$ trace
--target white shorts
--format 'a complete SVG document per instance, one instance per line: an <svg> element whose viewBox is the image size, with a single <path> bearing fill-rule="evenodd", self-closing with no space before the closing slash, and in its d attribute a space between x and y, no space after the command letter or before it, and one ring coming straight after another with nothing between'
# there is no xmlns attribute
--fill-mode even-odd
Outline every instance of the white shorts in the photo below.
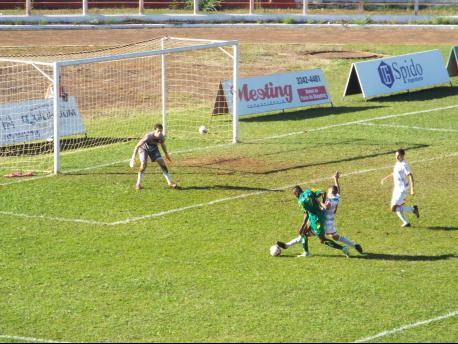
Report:
<svg viewBox="0 0 458 344"><path fill-rule="evenodd" d="M396 187L393 191L391 202L391 206L400 205L404 204L407 193L407 189L398 189Z"/></svg>
<svg viewBox="0 0 458 344"><path fill-rule="evenodd" d="M332 234L337 233L336 227L335 227L334 223L326 223L326 234Z"/></svg>

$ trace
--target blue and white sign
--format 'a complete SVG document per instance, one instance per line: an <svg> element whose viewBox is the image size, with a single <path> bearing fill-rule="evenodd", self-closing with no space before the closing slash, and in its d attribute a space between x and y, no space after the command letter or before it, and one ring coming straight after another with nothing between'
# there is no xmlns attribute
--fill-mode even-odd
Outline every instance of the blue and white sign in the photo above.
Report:
<svg viewBox="0 0 458 344"><path fill-rule="evenodd" d="M27 142L52 138L54 134L53 111L53 104L52 99L37 99L35 100L4 104L0 104L0 146L23 142ZM65 136L84 133L85 131L75 97L69 97L67 101L60 101L60 137Z"/></svg>
<svg viewBox="0 0 458 344"><path fill-rule="evenodd" d="M331 98L327 88L323 72L319 69L305 70L281 74L276 74L254 77L240 79L237 94L239 98L239 115L245 115L275 111L292 108L296 108L325 103L331 103ZM233 96L233 89L232 80L227 80L223 82L224 97L229 111L232 114Z"/></svg>
<svg viewBox="0 0 458 344"><path fill-rule="evenodd" d="M410 54L361 62L353 64L346 85L344 96L352 94L363 93L363 97L374 97L379 95L435 85L449 82L449 76L444 64L442 56L439 50L433 50L424 52Z"/></svg>

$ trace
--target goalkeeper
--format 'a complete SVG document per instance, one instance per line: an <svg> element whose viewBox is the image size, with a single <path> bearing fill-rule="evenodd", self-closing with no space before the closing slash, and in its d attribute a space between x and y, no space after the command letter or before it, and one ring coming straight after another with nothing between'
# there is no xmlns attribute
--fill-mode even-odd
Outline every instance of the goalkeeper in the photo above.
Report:
<svg viewBox="0 0 458 344"><path fill-rule="evenodd" d="M172 161L168 153L165 143L165 137L163 134L163 126L160 124L155 124L154 131L146 134L136 145L130 161L130 168L134 167L136 157L138 152L141 163L137 178L136 189L139 190L142 188L142 182L145 170L147 169L148 155L152 162L157 161L170 188L177 188L177 184L171 180L168 169L160 153L158 146L160 144L165 156L168 161Z"/></svg>
<svg viewBox="0 0 458 344"><path fill-rule="evenodd" d="M331 240L326 238L325 217L325 212L321 209L319 198L323 195L320 190L307 189L304 192L300 186L294 186L293 192L298 201L299 206L304 214L304 220L299 230L300 236L294 239L290 243L277 242L278 246L284 249L286 249L300 242L301 242L304 248L304 253L299 256L309 256L308 243L308 236L315 235L319 238L320 242L332 248L339 249L348 257L349 255L349 250L347 246L342 246Z"/></svg>

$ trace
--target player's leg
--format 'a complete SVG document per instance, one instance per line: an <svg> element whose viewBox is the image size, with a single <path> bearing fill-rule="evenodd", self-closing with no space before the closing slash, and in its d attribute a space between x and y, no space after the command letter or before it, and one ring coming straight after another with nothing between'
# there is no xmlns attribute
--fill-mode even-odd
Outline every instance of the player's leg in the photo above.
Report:
<svg viewBox="0 0 458 344"><path fill-rule="evenodd" d="M286 242L277 241L277 245L281 248L283 249L287 249L301 242L301 237L300 235L296 237L288 242L284 243Z"/></svg>
<svg viewBox="0 0 458 344"><path fill-rule="evenodd" d="M397 216L401 219L402 223L402 227L410 227L410 223L405 216L403 204L407 193L407 189L402 190L395 188L394 187L391 203L391 210L396 213Z"/></svg>
<svg viewBox="0 0 458 344"><path fill-rule="evenodd" d="M348 256L348 247L344 246L342 246L338 244L332 240L326 238L326 228L319 223L320 222L311 221L310 223L311 229L313 232L319 239L322 244L324 244L329 247L340 250L347 256Z"/></svg>
<svg viewBox="0 0 458 344"><path fill-rule="evenodd" d="M156 161L160 167L165 178L167 182L167 183L170 187L175 188L177 187L177 184L171 180L168 169L162 157L158 157L157 159L156 157Z"/></svg>
<svg viewBox="0 0 458 344"><path fill-rule="evenodd" d="M142 188L142 182L144 175L144 173L147 167L147 158L148 156L146 152L142 149L140 149L138 154L139 154L141 165L139 170L138 173L136 185L136 189L139 190Z"/></svg>
<svg viewBox="0 0 458 344"><path fill-rule="evenodd" d="M327 235L331 236L334 241L338 241L342 242L348 246L350 246L357 250L358 252L362 254L363 252L361 245L355 243L346 237L337 233L336 231L332 232L334 233L328 233L327 231ZM335 226L334 229L335 230Z"/></svg>

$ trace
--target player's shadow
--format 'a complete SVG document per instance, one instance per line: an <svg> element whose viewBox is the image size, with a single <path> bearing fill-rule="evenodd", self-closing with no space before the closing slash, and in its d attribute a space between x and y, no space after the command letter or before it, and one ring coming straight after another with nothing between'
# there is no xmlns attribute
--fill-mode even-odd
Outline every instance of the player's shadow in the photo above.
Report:
<svg viewBox="0 0 458 344"><path fill-rule="evenodd" d="M400 94L396 94L387 96L370 98L371 101L383 102L404 101L421 101L439 99L457 95L458 93L458 87L442 86L433 88L414 91L406 92Z"/></svg>
<svg viewBox="0 0 458 344"><path fill-rule="evenodd" d="M290 111L284 112L275 112L277 113L258 115L259 116L245 118L243 117L238 120L241 122L263 122L286 121L293 121L321 117L325 116L342 114L381 108L385 106L377 106L373 105L371 106L349 107L344 107L340 106L336 107L331 107L309 108L305 110Z"/></svg>
<svg viewBox="0 0 458 344"><path fill-rule="evenodd" d="M458 227L442 226L429 226L431 227L426 227L426 229L431 230L438 231L436 230L445 231L454 231L458 230Z"/></svg>
<svg viewBox="0 0 458 344"><path fill-rule="evenodd" d="M298 164L290 166L282 167L273 167L266 166L267 168L262 170L254 171L245 170L238 168L237 169L233 168L213 166L211 168L215 170L234 171L241 172L245 174L262 175L276 174L277 173L300 169L334 164L354 161L363 160L380 156L391 155L395 153L395 150L388 150L375 153L359 155L332 160L310 163ZM413 144L405 147L407 151L408 150L412 150L426 148L430 145L422 144Z"/></svg>
<svg viewBox="0 0 458 344"><path fill-rule="evenodd" d="M223 190L232 190L251 191L255 191L276 192L283 192L283 190L276 190L267 188L257 187L244 186L228 185L196 186L191 186L193 185L189 186L179 186L180 191L181 190L216 190L214 189Z"/></svg>
<svg viewBox="0 0 458 344"><path fill-rule="evenodd" d="M445 254L436 256L424 255L401 255L389 254L373 253L367 252L362 255L352 256L350 258L359 259L374 260L397 261L432 261L447 260L453 258L457 258L456 254Z"/></svg>

